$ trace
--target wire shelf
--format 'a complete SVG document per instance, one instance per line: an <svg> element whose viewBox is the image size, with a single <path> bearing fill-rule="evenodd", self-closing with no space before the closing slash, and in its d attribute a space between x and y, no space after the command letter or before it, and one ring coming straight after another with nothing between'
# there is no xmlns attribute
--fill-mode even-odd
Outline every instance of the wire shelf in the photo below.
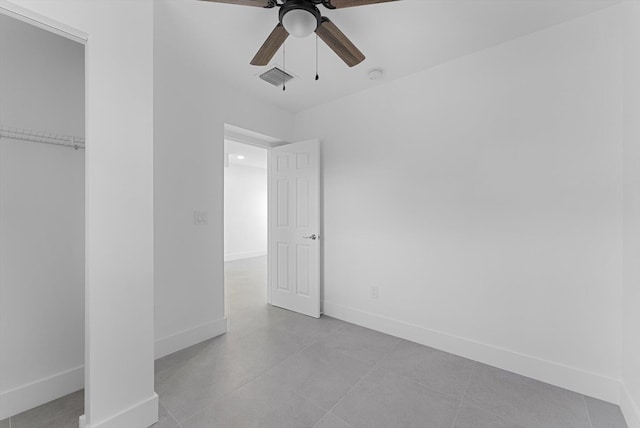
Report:
<svg viewBox="0 0 640 428"><path fill-rule="evenodd" d="M85 149L85 139L81 137L69 136L54 134L41 131L28 130L9 127L0 127L0 137L9 139L42 143L69 147L77 149Z"/></svg>

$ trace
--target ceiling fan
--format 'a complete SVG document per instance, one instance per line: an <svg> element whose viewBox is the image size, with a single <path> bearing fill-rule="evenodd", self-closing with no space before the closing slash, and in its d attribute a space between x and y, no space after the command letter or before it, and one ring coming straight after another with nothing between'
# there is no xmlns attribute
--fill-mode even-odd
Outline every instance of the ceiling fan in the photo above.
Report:
<svg viewBox="0 0 640 428"><path fill-rule="evenodd" d="M266 8L280 7L279 22L250 63L257 66L264 66L268 64L279 49L290 35L300 38L310 36L314 31L350 68L364 61L365 56L344 34L332 21L322 15L317 5L321 4L329 9L338 9L394 1L399 0L200 0L210 2L225 3Z"/></svg>

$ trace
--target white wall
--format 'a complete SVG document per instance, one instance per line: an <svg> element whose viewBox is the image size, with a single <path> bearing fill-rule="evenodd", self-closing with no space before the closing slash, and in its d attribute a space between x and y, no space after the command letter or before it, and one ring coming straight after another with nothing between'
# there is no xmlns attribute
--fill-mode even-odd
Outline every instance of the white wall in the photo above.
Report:
<svg viewBox="0 0 640 428"><path fill-rule="evenodd" d="M226 123L284 140L290 140L292 115L256 100L241 91L218 82L215 78L215 71L204 66L197 39L190 37L188 28L173 22L174 10L184 6L179 2L162 0L155 2L155 226L156 356L161 356L222 333L226 330L223 296L223 195L224 127ZM194 226L194 211L208 211L208 226Z"/></svg>
<svg viewBox="0 0 640 428"><path fill-rule="evenodd" d="M86 53L87 82L86 135L87 139L86 162L86 292L85 401L86 423L90 428L115 427L147 427L157 420L157 397L153 390L153 368L153 0L112 1L108 0L83 1L79 0L14 0L10 2L0 0L0 7L16 10L16 4L27 9L27 14L39 13L43 20L55 20L67 26L77 35L88 34Z"/></svg>
<svg viewBox="0 0 640 428"><path fill-rule="evenodd" d="M295 139L322 137L324 162L324 223L325 309L326 313L615 402L619 396L621 337L622 206L621 112L620 9L610 9L479 52L414 75L298 114L295 119ZM379 300L371 299L370 286L379 286Z"/></svg>
<svg viewBox="0 0 640 428"><path fill-rule="evenodd" d="M225 261L262 256L267 254L267 169L263 168L239 165L232 163L224 170L224 253Z"/></svg>
<svg viewBox="0 0 640 428"><path fill-rule="evenodd" d="M640 3L630 2L625 10L627 32L624 103L624 274L624 308L622 374L624 385L622 404L630 428L640 428L640 119L640 38Z"/></svg>
<svg viewBox="0 0 640 428"><path fill-rule="evenodd" d="M84 150L0 138L0 321L0 402L0 419L82 388L84 381ZM84 137L84 46L4 15L0 15L0 125Z"/></svg>
<svg viewBox="0 0 640 428"><path fill-rule="evenodd" d="M622 249L621 86L614 17L610 10L538 33L296 116L298 139L321 135L325 141L325 227L326 295L328 312L414 337L541 378L608 397L609 378L619 379ZM155 90L155 128L153 124L151 0L126 1L17 0L21 4L89 33L87 158L88 192L87 345L89 426L143 426L153 402L152 324L152 155L155 146L156 278L157 338L171 338L223 320L222 281L222 140L225 121L289 140L291 116L217 83L185 52L188 40L171 22L171 3L156 1ZM193 210L209 211L209 226L193 226ZM380 300L369 300L369 285L380 285ZM633 377L634 361L629 362L625 373ZM343 112L351 121L333 121ZM635 349L631 339L624 350Z"/></svg>

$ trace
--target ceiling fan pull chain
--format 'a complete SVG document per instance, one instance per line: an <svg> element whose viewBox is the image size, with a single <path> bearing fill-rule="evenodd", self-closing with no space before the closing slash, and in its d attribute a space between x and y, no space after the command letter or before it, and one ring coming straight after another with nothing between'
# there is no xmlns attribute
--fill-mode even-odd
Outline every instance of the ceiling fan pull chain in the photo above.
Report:
<svg viewBox="0 0 640 428"><path fill-rule="evenodd" d="M318 81L319 79L319 74L318 70L319 68L318 63L319 65L318 47L318 36L316 33L316 73L315 80Z"/></svg>
<svg viewBox="0 0 640 428"><path fill-rule="evenodd" d="M286 43L283 43L283 87L283 91L286 91Z"/></svg>

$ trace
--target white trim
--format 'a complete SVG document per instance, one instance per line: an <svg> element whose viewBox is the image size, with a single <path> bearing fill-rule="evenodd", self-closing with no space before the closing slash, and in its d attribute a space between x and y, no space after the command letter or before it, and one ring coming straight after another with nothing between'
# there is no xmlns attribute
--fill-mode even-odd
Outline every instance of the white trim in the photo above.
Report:
<svg viewBox="0 0 640 428"><path fill-rule="evenodd" d="M638 404L639 403L635 403L630 393L624 384L621 386L622 394L620 406L623 414L627 422L628 428L640 428L640 408Z"/></svg>
<svg viewBox="0 0 640 428"><path fill-rule="evenodd" d="M157 359L202 342L227 333L227 319L223 318L218 320L207 323L179 332L155 341L155 358Z"/></svg>
<svg viewBox="0 0 640 428"><path fill-rule="evenodd" d="M84 367L80 366L75 368L52 375L4 392L0 392L0 420L2 420L38 406L84 388Z"/></svg>
<svg viewBox="0 0 640 428"><path fill-rule="evenodd" d="M0 392L0 421L8 418L84 388L84 366L77 367L27 384L8 391ZM155 359L160 358L188 347L223 334L227 332L227 320L224 318L219 320L208 323L186 330L156 341L155 346Z"/></svg>
<svg viewBox="0 0 640 428"><path fill-rule="evenodd" d="M149 427L158 421L159 410L159 401L158 396L155 392L152 396L100 422L94 423L87 425L85 415L80 416L79 423L81 428L111 428L134 427Z"/></svg>
<svg viewBox="0 0 640 428"><path fill-rule="evenodd" d="M0 392L0 421L8 416L12 416L24 411L84 388L85 384L85 366L79 366L50 376L5 392ZM29 9L17 5L7 0L0 0L0 14L7 16L86 46L89 38L87 33ZM89 73L85 71L85 79ZM88 53L85 52L85 60Z"/></svg>
<svg viewBox="0 0 640 428"><path fill-rule="evenodd" d="M280 146L289 143L272 137L229 124L225 122L224 129L224 138L230 140L241 143L263 148L268 149Z"/></svg>
<svg viewBox="0 0 640 428"><path fill-rule="evenodd" d="M362 311L327 301L324 301L324 310L326 315L332 317L441 350L528 377L570 390L616 404L620 403L620 382L616 379L523 354L510 350L451 335L446 333L427 329L423 327L394 319Z"/></svg>
<svg viewBox="0 0 640 428"><path fill-rule="evenodd" d="M224 262L231 261L260 257L266 256L268 254L267 250L258 250L254 251L241 252L233 253L229 253L224 255Z"/></svg>
<svg viewBox="0 0 640 428"><path fill-rule="evenodd" d="M6 0L0 0L0 13L11 17L26 23L85 45L88 39L88 34L42 15L29 9L24 8L14 4Z"/></svg>

